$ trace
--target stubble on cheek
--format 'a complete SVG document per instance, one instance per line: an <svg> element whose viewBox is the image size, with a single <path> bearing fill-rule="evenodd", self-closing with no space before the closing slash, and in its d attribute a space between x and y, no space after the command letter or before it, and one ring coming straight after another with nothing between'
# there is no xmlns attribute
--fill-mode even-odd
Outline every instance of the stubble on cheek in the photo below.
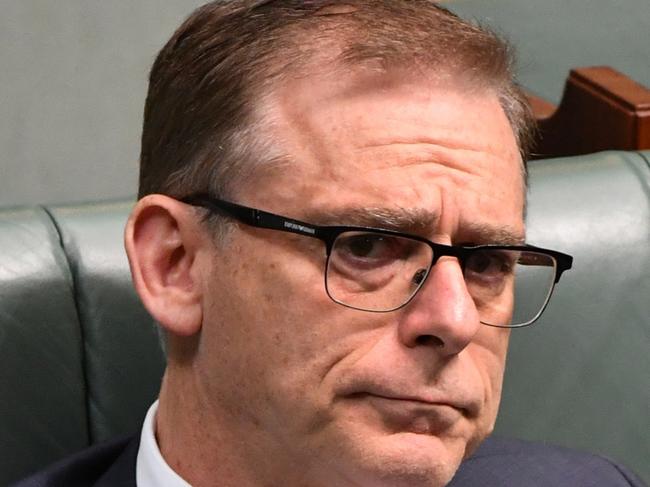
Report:
<svg viewBox="0 0 650 487"><path fill-rule="evenodd" d="M484 327L480 333L484 336L479 337L479 343L470 344L470 354L475 370L479 371L484 388L484 401L481 407L479 415L476 419L476 434L468 443L465 458L471 456L480 445L492 432L495 425L501 398L502 389L510 330L498 328Z"/></svg>

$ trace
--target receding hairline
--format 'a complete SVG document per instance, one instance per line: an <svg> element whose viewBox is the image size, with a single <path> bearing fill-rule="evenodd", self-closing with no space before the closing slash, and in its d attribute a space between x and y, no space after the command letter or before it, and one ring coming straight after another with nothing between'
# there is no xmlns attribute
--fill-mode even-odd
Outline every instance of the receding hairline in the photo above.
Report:
<svg viewBox="0 0 650 487"><path fill-rule="evenodd" d="M262 163L256 169L262 176L267 175L277 169L283 170L295 164L300 164L284 145L274 126L281 117L285 109L277 104L280 97L286 96L286 91L293 94L297 83L310 83L314 80L335 80L339 82L331 93L332 97L329 101L335 103L342 99L351 99L356 93L365 94L371 91L381 92L402 84L427 86L435 90L451 90L463 97L488 96L499 102L499 94L496 87L482 84L475 79L464 77L461 71L455 73L422 65L414 72L402 63L389 67L373 64L350 66L337 58L337 52L331 51L326 56L308 65L304 65L300 72L286 73L282 80L278 79L267 89L257 95L260 101L251 113L253 119L258 128L258 137L269 139L265 145L267 150ZM522 181L521 191L526 193L526 166L519 149L514 127L508 120L508 124L513 136L513 154L517 159ZM497 108L505 114L503 106L498 102ZM255 181L255 174L251 174L251 183ZM319 61L326 60L325 67Z"/></svg>
<svg viewBox="0 0 650 487"><path fill-rule="evenodd" d="M273 13L267 2L233 2L234 8L229 12L226 2L210 4L197 10L179 30L166 48L157 78L167 82L175 76L189 78L185 70L177 70L192 60L200 60L195 76L203 86L196 90L189 86L192 96L205 98L203 106L209 108L195 110L181 101L168 106L186 115L179 130L171 130L162 139L155 131L147 131L147 151L143 150L143 166L152 167L140 175L147 181L141 194L162 192L178 196L193 190L209 191L224 195L238 178L231 176L250 172L243 167L256 165L255 171L278 157L265 158L269 143L256 135L264 132L264 123L256 106L262 97L284 79L307 74L316 66L331 69L365 68L381 71L403 66L413 69L428 69L440 76L448 75L467 84L495 88L521 151L522 111L509 67L512 59L506 46L498 36L459 18L429 0L393 2L354 0L338 2L281 3L276 7L285 13ZM215 38L230 39L232 52L220 58L208 28L215 28ZM208 95L212 86L219 90L235 86L238 91L232 103L223 98L224 91L219 91L218 99ZM258 8L270 9L260 16L269 15L268 22L262 21L263 33L257 35L255 15L247 15ZM167 91L164 84L152 100L152 106L170 96L180 97L180 92ZM169 113L162 109L151 117L165 130ZM231 124L209 114L223 112L234 115ZM211 57L201 49L207 44L215 53L215 64L203 63ZM252 47L248 46L235 35L238 31L248 33ZM158 159L171 170L154 176ZM239 18L246 26L242 30L224 23L228 17L231 24ZM191 120L196 112L200 118L200 131L187 129L197 127ZM448 42L456 37L463 38L462 49ZM193 50L184 48L187 34L197 37L188 44ZM441 40L441 48L428 49L436 39ZM424 21L419 19L422 6L428 6ZM486 53L495 63L485 62L479 53ZM215 136L211 136L209 127L220 126ZM202 14L213 17L213 21L203 19ZM177 86L187 89L186 80ZM309 5L321 5L320 12Z"/></svg>
<svg viewBox="0 0 650 487"><path fill-rule="evenodd" d="M498 79L491 78L489 74L468 70L463 65L451 60L442 59L438 65L416 55L405 57L390 55L381 57L369 56L368 58L351 56L347 49L358 33L359 25L357 21L349 18L351 14L357 13L358 9L342 9L340 5L327 7L319 17L326 17L329 26L316 37L310 36L312 29L302 27L293 31L296 35L292 42L298 44L303 42L304 51L298 62L292 64L287 68L286 64L279 63L276 69L271 68L272 76L267 77L262 84L253 89L253 94L261 103L251 110L251 120L261 128L269 121L259 108L264 107L268 109L272 104L271 100L289 83L312 77L324 76L334 78L367 73L379 75L374 79L388 78L397 73L408 73L403 79L407 82L419 83L424 82L438 85L442 88L452 87L456 90L469 94L483 93L495 96L508 120L520 156L520 166L526 187L526 177L525 142L520 139L519 128L502 102L503 92L513 80L505 77ZM268 163L292 161L289 155L276 153L268 159ZM345 26L345 34L341 35L335 28L339 26ZM273 63L278 60L276 56L271 56L268 62ZM358 84L354 89L360 89Z"/></svg>

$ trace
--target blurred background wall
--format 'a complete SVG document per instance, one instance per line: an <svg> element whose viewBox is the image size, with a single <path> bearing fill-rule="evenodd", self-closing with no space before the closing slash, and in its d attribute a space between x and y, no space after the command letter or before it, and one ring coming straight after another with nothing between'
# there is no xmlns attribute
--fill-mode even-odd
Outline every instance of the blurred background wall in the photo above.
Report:
<svg viewBox="0 0 650 487"><path fill-rule="evenodd" d="M0 0L0 206L41 203L59 203L127 197L135 195L142 113L147 84L147 75L156 53L178 25L202 0ZM480 19L511 38L520 53L520 80L532 92L557 104L561 96L564 82L571 67L608 64L650 87L650 41L650 0L450 0L442 2L463 16Z"/></svg>
<svg viewBox="0 0 650 487"><path fill-rule="evenodd" d="M62 0L0 0L0 206L36 203L60 203L130 196L135 194L137 186L137 171L142 114L149 70L156 53L178 25L202 0Z"/></svg>

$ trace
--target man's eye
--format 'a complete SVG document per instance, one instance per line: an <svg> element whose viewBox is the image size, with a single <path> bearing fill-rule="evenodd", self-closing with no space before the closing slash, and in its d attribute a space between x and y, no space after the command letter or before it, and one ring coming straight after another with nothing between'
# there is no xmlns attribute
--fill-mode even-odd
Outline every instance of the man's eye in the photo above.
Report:
<svg viewBox="0 0 650 487"><path fill-rule="evenodd" d="M391 243L389 238L381 235L364 234L341 238L337 242L337 250L355 258L370 259L375 259L386 258L391 252Z"/></svg>
<svg viewBox="0 0 650 487"><path fill-rule="evenodd" d="M480 251L471 255L467 260L465 264L465 271L485 278L498 278L512 273L516 262L515 257L507 252L499 251Z"/></svg>

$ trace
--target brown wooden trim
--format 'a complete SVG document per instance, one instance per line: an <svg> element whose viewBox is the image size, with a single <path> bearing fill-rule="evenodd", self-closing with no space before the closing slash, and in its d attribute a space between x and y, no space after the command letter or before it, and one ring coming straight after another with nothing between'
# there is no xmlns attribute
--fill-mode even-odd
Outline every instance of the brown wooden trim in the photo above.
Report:
<svg viewBox="0 0 650 487"><path fill-rule="evenodd" d="M650 89L634 81L625 75L609 67L586 67L572 70L566 83L564 93L560 105L556 108L551 104L530 94L529 99L540 128L539 138L533 150L533 158L542 158L583 154L606 150L637 150L650 149Z"/></svg>
<svg viewBox="0 0 650 487"><path fill-rule="evenodd" d="M527 97L534 115L537 120L544 119L549 117L557 110L557 106L531 93L527 92L526 95Z"/></svg>

